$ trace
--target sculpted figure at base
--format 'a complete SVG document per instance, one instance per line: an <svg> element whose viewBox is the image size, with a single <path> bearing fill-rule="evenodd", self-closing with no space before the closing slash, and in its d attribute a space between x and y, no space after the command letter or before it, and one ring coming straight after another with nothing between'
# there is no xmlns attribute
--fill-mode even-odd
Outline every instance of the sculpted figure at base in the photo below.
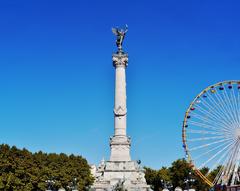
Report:
<svg viewBox="0 0 240 191"><path fill-rule="evenodd" d="M120 181L114 186L113 191L127 191L127 190L124 185L125 180L121 181Z"/></svg>

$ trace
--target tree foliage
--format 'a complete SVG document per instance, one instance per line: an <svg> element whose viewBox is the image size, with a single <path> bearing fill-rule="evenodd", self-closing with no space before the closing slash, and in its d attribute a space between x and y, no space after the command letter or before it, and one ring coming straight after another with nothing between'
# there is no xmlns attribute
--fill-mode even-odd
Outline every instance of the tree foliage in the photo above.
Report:
<svg viewBox="0 0 240 191"><path fill-rule="evenodd" d="M209 190L209 186L198 176L194 174L194 172L190 166L185 159L179 159L175 161L174 161L170 167L163 167L159 170L155 170L150 168L145 167L145 176L147 183L151 186L154 191L161 191L167 184L172 185L173 189L179 186L182 188L186 188L187 186L186 180L194 180L194 182L189 182L189 183L191 187L196 189L197 190L205 191ZM219 169L216 169L209 173L209 178L215 177L215 175L218 170ZM209 170L206 166L200 170L203 174L207 174Z"/></svg>
<svg viewBox="0 0 240 191"><path fill-rule="evenodd" d="M46 190L46 185L45 181L49 179L55 179L55 185L57 189L62 187L66 188L73 179L73 178L77 178L78 182L78 186L79 190L84 190L84 187L88 186L93 182L93 178L91 177L90 168L86 160L80 156L69 155L63 154L47 154L42 152L32 153L25 149L20 150L15 147L16 146L10 147L4 144L0 146L0 190L9 191L33 191L41 191Z"/></svg>

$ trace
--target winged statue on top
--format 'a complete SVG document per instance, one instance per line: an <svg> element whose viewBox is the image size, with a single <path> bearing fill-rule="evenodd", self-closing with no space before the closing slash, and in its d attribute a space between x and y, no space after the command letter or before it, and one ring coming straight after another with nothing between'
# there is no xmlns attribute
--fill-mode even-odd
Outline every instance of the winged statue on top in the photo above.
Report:
<svg viewBox="0 0 240 191"><path fill-rule="evenodd" d="M112 32L116 35L117 39L116 40L116 44L118 48L118 52L122 53L123 51L122 46L124 38L128 30L128 26L126 24L125 29L121 29L117 27L116 28L112 28Z"/></svg>

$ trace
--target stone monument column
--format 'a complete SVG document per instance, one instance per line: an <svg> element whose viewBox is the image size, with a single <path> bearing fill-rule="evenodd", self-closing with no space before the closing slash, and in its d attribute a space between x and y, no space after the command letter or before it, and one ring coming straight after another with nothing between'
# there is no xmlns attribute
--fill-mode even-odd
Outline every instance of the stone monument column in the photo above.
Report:
<svg viewBox="0 0 240 191"><path fill-rule="evenodd" d="M113 28L112 30L117 38L116 42L118 50L112 56L113 65L115 69L115 85L114 114L114 135L110 139L110 146L111 150L110 159L106 161L102 160L98 166L92 166L92 172L95 178L94 184L91 188L95 191L117 190L140 191L150 191L150 186L147 184L144 176L144 172L140 165L140 161L132 161L130 155L130 149L131 143L130 139L127 135L126 129L127 125L126 83L126 70L128 63L128 54L123 52L122 45L127 29L127 25L125 29Z"/></svg>
<svg viewBox="0 0 240 191"><path fill-rule="evenodd" d="M128 55L120 51L115 54L114 53L112 57L113 63L114 68L115 66L115 92L114 113L114 135L111 139L110 142L111 152L110 161L131 161L130 154L130 139L126 134L126 122L127 118L126 97L126 76L125 72L128 62Z"/></svg>
<svg viewBox="0 0 240 191"><path fill-rule="evenodd" d="M119 53L117 54L113 54L113 64L115 68L115 95L114 114L114 136L126 136L126 116L127 112L126 103L126 77L125 70L127 66L128 62L128 55L126 54Z"/></svg>

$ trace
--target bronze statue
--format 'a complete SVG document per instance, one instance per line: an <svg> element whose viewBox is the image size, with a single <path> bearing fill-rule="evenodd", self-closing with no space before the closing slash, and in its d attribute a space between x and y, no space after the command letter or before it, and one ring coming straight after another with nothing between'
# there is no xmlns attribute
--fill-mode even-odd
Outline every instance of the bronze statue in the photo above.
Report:
<svg viewBox="0 0 240 191"><path fill-rule="evenodd" d="M112 28L112 32L117 36L116 44L118 48L118 52L122 53L123 52L122 48L122 44L125 36L128 30L128 26L126 25L125 29L119 29L118 27L116 28Z"/></svg>

